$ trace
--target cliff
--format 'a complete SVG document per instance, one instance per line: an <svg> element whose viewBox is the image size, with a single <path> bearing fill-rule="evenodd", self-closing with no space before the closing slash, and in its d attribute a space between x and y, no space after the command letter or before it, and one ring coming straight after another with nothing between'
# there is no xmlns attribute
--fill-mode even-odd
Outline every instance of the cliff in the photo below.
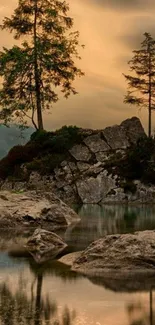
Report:
<svg viewBox="0 0 155 325"><path fill-rule="evenodd" d="M57 194L60 198L66 202L73 203L79 202L84 203L126 203L130 202L149 203L155 202L155 174L154 170L155 162L155 143L153 139L148 139L138 118L134 117L124 121L119 125L108 127L102 130L96 130L82 129L74 127L65 127L55 132L46 132L33 134L30 141L24 146L19 146L12 149L9 153L7 157L0 161L1 190L8 189L20 190L25 188L32 189L47 189L52 191Z"/></svg>

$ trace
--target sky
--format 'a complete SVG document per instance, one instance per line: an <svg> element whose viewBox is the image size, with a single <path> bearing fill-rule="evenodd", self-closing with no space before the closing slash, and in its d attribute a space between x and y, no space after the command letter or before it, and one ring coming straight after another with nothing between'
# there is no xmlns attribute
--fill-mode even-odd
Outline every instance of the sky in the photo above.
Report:
<svg viewBox="0 0 155 325"><path fill-rule="evenodd" d="M78 92L77 96L71 96L68 100L61 98L57 104L54 104L49 113L44 114L45 128L50 129L60 128L63 125L75 125L88 128L101 129L106 126L120 123L123 120L132 116L138 116L141 120L146 130L147 128L147 110L143 109L140 111L135 107L123 103L124 96L126 92L127 86L123 73L127 73L129 69L127 62L132 58L132 50L140 48L140 44L143 39L144 32L149 32L155 37L155 0L68 0L70 7L70 16L74 18L74 29L80 31L80 42L85 45L85 49L80 51L82 59L76 64L85 72L85 76L76 80L75 85ZM10 16L13 10L17 4L17 0L0 0L0 23L4 16ZM0 47L5 46L10 47L13 43L12 36L5 31L0 31ZM153 129L155 129L155 112L153 113Z"/></svg>

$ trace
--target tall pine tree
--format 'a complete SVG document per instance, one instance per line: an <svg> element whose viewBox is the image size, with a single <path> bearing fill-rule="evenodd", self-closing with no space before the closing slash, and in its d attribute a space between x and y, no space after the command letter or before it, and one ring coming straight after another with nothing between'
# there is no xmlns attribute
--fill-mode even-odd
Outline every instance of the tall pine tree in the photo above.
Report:
<svg viewBox="0 0 155 325"><path fill-rule="evenodd" d="M10 49L4 48L0 55L0 75L2 78L2 86L0 90L0 101L1 111L0 116L1 120L7 122L13 119L18 119L23 122L24 117L28 117L31 110L31 119L35 127L40 130L43 129L43 123L42 110L50 108L52 104L58 100L58 96L57 87L60 88L63 94L66 98L71 94L77 93L73 85L76 76L82 76L83 72L76 67L75 60L80 58L78 53L79 39L79 32L71 32L73 25L73 19L68 16L69 7L65 1L59 0L19 0L19 4L11 18L4 18L1 28L14 33L14 38L21 41L21 46L15 46ZM37 114L37 122L35 122L35 111Z"/></svg>
<svg viewBox="0 0 155 325"><path fill-rule="evenodd" d="M148 136L151 137L151 114L155 107L155 40L151 37L150 33L144 33L144 40L141 44L141 49L133 51L134 56L129 62L130 70L134 73L131 75L124 75L128 83L128 91L124 101L131 104L139 106L140 108L143 107L148 109Z"/></svg>

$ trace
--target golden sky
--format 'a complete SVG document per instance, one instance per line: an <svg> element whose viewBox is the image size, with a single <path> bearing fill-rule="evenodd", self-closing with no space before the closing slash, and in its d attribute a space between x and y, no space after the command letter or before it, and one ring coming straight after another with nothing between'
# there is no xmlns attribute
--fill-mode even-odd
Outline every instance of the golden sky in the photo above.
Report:
<svg viewBox="0 0 155 325"><path fill-rule="evenodd" d="M82 44L85 44L85 49L81 52L82 60L78 62L79 65L85 73L85 76L76 81L76 87L79 94L75 96L71 96L68 100L61 99L51 110L50 114L44 116L47 129L58 128L65 124L70 125L76 125L91 128L102 128L108 125L119 123L124 119L136 115L141 118L142 123L147 127L147 111L143 110L140 113L137 108L123 104L123 98L126 91L126 83L122 74L128 71L127 61L132 57L132 50L138 48L143 37L143 32L150 32L155 34L155 0L68 0L70 7L70 11L75 23L74 27L80 31L80 39ZM0 22L4 16L9 16L17 3L17 0L0 0ZM0 47L4 46L8 47L12 45L12 37L4 31L0 33ZM155 118L153 118L153 130L155 127Z"/></svg>

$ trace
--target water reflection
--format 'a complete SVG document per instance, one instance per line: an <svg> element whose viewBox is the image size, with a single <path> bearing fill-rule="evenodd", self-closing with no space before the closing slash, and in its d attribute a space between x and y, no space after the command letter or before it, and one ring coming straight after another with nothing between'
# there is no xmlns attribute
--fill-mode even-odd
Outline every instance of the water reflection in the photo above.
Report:
<svg viewBox="0 0 155 325"><path fill-rule="evenodd" d="M70 244L74 243L74 249L80 250L85 247L90 243L95 240L108 234L121 233L133 232L138 230L155 229L155 206L147 205L142 206L112 205L101 206L97 205L85 205L81 206L74 206L74 208L78 213L81 217L81 221L72 229L68 229L65 234L65 240Z"/></svg>
<svg viewBox="0 0 155 325"><path fill-rule="evenodd" d="M155 277L152 273L144 277L139 275L132 278L130 275L117 277L109 275L103 278L87 278L71 271L69 267L62 264L56 261L50 261L38 265L31 256L21 248L30 233L22 233L24 234L1 230L0 235L0 325L100 325L155 325ZM103 206L89 206L78 207L81 218L81 222L70 227L61 234L69 244L69 250L80 250L84 248L92 241L107 234L131 232L138 230L155 229L155 206Z"/></svg>
<svg viewBox="0 0 155 325"><path fill-rule="evenodd" d="M20 276L15 291L13 291L13 288L10 288L6 281L2 282L0 285L0 320L2 325L14 325L18 324L23 325L41 325L45 324L60 325L72 325L75 318L76 318L76 314L75 310L70 310L66 305L61 312L61 314L59 313L58 304L56 300L51 300L48 295L45 296L42 291L44 275L48 273L49 274L56 274L63 277L64 280L68 280L70 281L74 280L79 276L73 272L68 272L68 267L66 267L60 263L54 263L50 262L46 264L38 265L31 258L26 262L29 263L30 270L34 277L33 281L31 283L30 288L31 286L30 295L26 290L27 283L24 278L25 277Z"/></svg>
<svg viewBox="0 0 155 325"><path fill-rule="evenodd" d="M139 300L140 301L129 303L127 306L127 311L129 319L129 324L132 325L154 325L155 323L155 311L153 308L153 288L151 288L149 294L149 311L147 310L144 302Z"/></svg>

